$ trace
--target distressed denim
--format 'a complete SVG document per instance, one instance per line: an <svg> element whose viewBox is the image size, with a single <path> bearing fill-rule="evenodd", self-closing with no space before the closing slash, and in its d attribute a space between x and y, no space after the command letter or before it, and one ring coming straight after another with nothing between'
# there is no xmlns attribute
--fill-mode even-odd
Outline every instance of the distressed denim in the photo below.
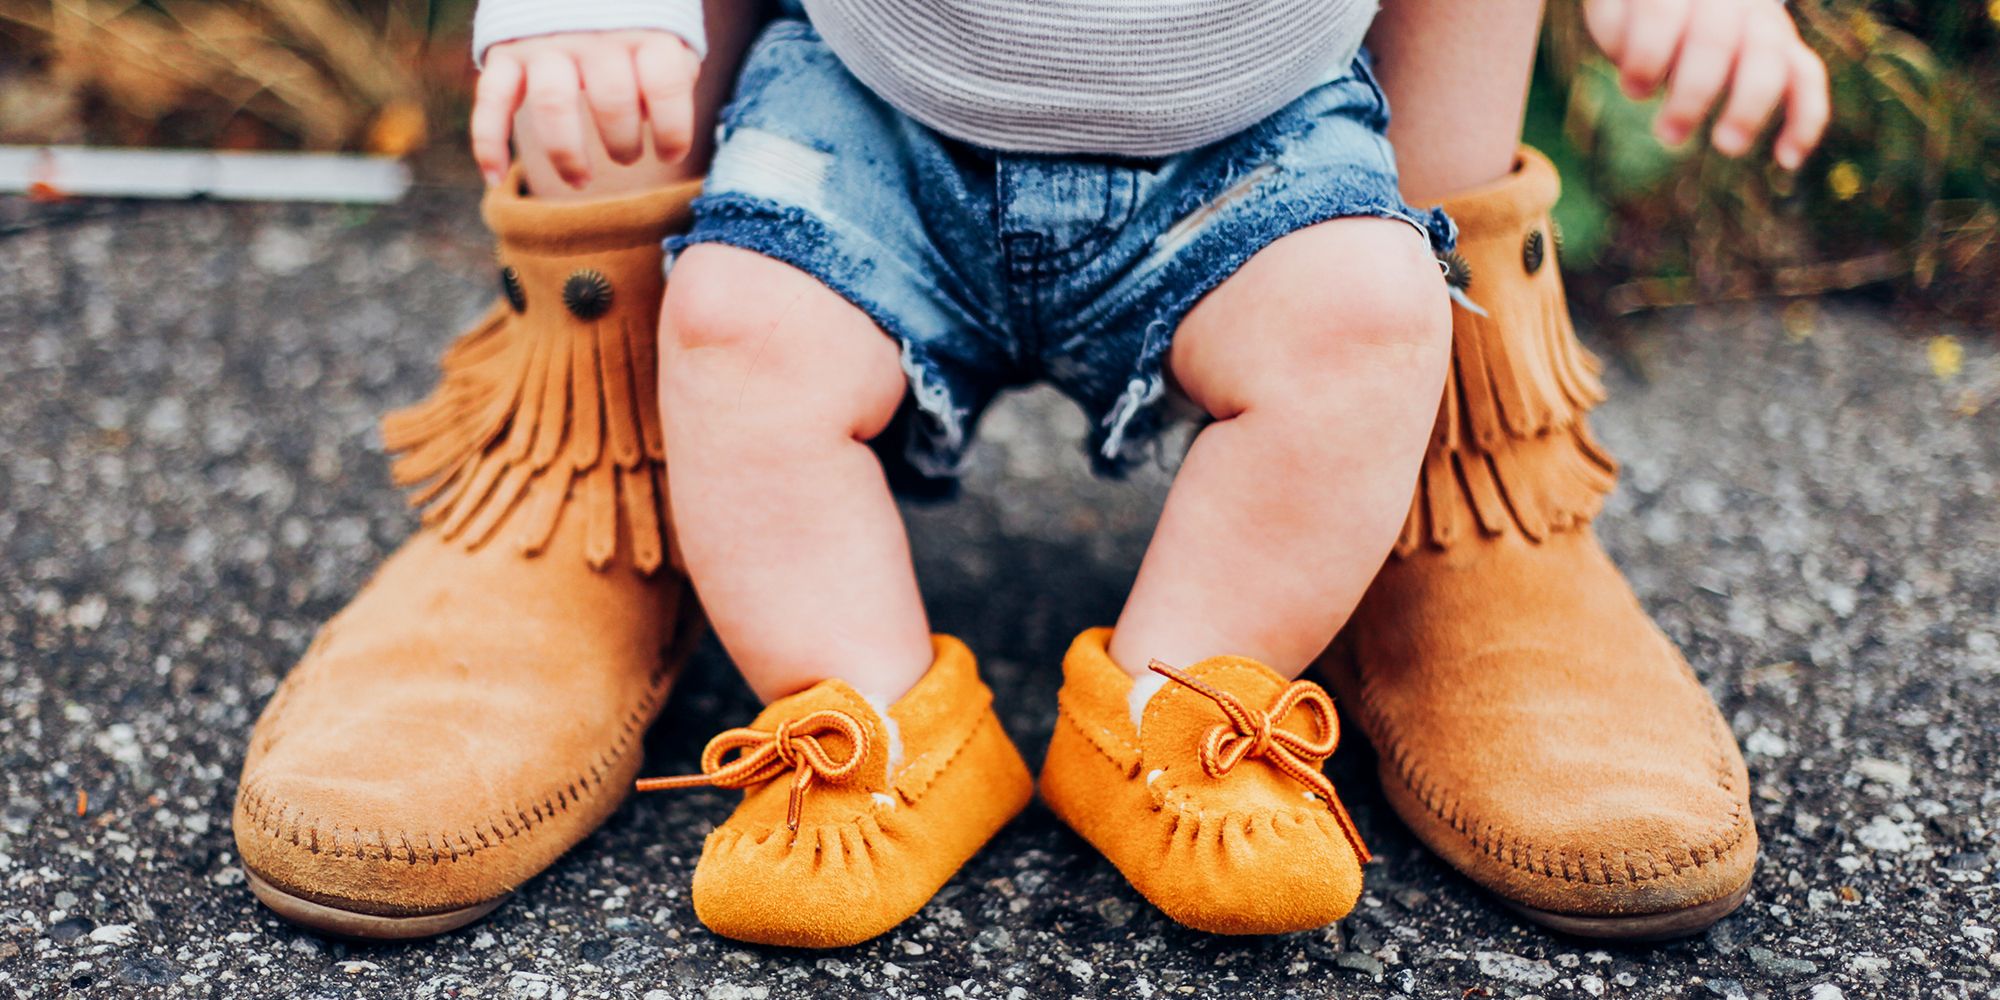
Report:
<svg viewBox="0 0 2000 1000"><path fill-rule="evenodd" d="M911 391L904 412L878 444L898 486L952 482L980 415L999 391L1046 379L1082 406L1093 421L1088 447L1096 470L1113 474L1146 455L1169 416L1164 365L1174 332L1194 305L1265 246L1294 231L1342 216L1386 217L1410 222L1441 255L1456 237L1442 211L1414 209L1402 200L1386 128L1389 114L1364 52L1344 71L1237 136L1181 154L1152 160L1007 154L945 138L888 106L845 70L804 17L775 21L754 45L718 129L720 143L690 232L667 242L670 255L704 242L740 247L800 268L861 309L898 344Z"/></svg>

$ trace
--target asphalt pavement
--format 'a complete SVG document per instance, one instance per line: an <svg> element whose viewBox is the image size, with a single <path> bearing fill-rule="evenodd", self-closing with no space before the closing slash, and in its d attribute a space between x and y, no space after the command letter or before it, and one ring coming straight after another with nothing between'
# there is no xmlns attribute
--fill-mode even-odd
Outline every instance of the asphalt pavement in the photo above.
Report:
<svg viewBox="0 0 2000 1000"><path fill-rule="evenodd" d="M492 295L491 256L468 195L424 192L403 208L0 202L0 992L23 996L842 998L1265 997L1999 998L2000 760L2000 359L1992 332L1935 325L1862 300L1674 311L1586 332L1611 369L1597 428L1627 468L1599 529L1665 631L1685 648L1746 749L1765 854L1748 905L1704 936L1657 947L1601 947L1528 927L1424 852L1382 802L1359 737L1337 755L1334 772L1378 856L1357 913L1325 931L1249 940L1202 936L1168 922L1039 805L1011 826L919 915L870 945L822 955L744 946L712 936L692 916L687 889L702 835L731 808L728 792L644 796L486 921L436 941L384 947L331 942L290 928L254 904L232 848L229 812L249 724L313 634L414 524L388 480L373 428L377 414L427 391L439 348ZM1053 722L1060 652L1075 631L1113 618L1170 480L1164 464L1118 484L1088 477L1081 414L1060 397L1042 390L1009 398L987 421L962 498L910 509L919 569L937 624L978 649L1009 729L1036 762ZM649 737L649 774L690 769L716 719L748 719L754 703L711 641Z"/></svg>

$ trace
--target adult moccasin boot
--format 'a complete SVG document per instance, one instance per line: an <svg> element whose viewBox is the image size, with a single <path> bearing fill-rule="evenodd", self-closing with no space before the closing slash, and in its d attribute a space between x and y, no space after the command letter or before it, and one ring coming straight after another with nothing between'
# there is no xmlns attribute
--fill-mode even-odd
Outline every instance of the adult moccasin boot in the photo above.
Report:
<svg viewBox="0 0 2000 1000"><path fill-rule="evenodd" d="M502 301L445 353L441 383L429 400L388 417L383 430L397 482L413 487L424 525L320 633L271 701L252 734L234 812L235 837L253 891L275 912L319 931L363 937L414 937L447 931L479 918L599 825L628 793L641 758L641 738L703 622L672 550L656 384L656 319L663 289L661 239L685 221L695 185L600 201L552 203L525 198L516 179L487 195L483 216L498 236Z"/></svg>
<svg viewBox="0 0 2000 1000"><path fill-rule="evenodd" d="M1757 853L1745 766L1727 725L1678 650L1654 626L1594 536L1590 523L1615 481L1615 466L1590 435L1584 415L1604 397L1595 362L1574 339L1554 256L1549 214L1559 189L1553 165L1525 149L1512 176L1444 203L1461 230L1460 255L1451 261L1455 288L1453 364L1443 405L1404 531L1391 557L1322 666L1376 749L1387 799L1419 837L1448 862L1532 920L1581 936L1654 939L1699 931L1735 908L1747 893Z"/></svg>

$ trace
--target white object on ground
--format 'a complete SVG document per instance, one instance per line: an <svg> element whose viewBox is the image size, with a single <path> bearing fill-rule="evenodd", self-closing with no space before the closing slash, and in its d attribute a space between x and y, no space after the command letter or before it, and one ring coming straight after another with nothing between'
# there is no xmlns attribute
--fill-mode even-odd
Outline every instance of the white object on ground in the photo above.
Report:
<svg viewBox="0 0 2000 1000"><path fill-rule="evenodd" d="M230 200L384 203L398 201L411 185L410 170L395 158L352 154L184 151L46 146L0 146L0 192L26 192L42 197L208 198Z"/></svg>

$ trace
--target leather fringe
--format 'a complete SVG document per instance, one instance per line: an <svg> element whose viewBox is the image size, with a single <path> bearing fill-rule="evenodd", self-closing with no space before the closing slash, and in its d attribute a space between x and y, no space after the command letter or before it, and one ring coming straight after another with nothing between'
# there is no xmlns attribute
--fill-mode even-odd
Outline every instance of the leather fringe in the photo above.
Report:
<svg viewBox="0 0 2000 1000"><path fill-rule="evenodd" d="M1600 362L1576 340L1557 269L1552 264L1535 274L1499 277L1482 290L1483 270L1505 272L1505 254L1500 269L1475 266L1467 297L1485 307L1484 313L1455 302L1452 360L1443 401L1413 502L1395 549L1399 557L1516 530L1533 542L1589 524L1616 481L1617 465L1592 436L1586 422L1587 412L1605 399Z"/></svg>
<svg viewBox="0 0 2000 1000"><path fill-rule="evenodd" d="M642 403L653 398L657 359L652 330L636 328L616 314L592 322L571 321L541 333L502 303L454 343L443 358L441 383L428 399L386 417L382 426L385 447L399 456L390 469L397 484L413 489L411 502L443 537L475 551L509 528L509 539L524 556L537 556L547 549L566 510L584 518L584 554L591 567L602 570L616 558L623 538L637 570L649 574L676 559L669 527L662 434L657 407Z"/></svg>

